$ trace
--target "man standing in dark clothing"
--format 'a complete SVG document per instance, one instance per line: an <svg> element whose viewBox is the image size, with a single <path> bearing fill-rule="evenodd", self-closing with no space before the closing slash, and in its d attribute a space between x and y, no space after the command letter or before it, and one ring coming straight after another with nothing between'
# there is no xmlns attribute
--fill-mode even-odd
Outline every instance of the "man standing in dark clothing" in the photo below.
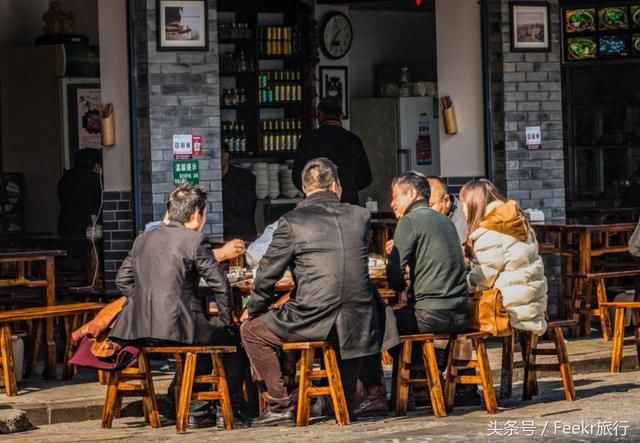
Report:
<svg viewBox="0 0 640 443"><path fill-rule="evenodd" d="M102 154L99 149L87 148L76 152L74 156L74 164L72 168L66 171L58 183L57 189L59 198L60 208L58 223L58 235L80 235L84 236L87 228L92 222L91 215L98 216L99 209L102 196L102 188L100 180L100 175L102 167Z"/></svg>
<svg viewBox="0 0 640 443"><path fill-rule="evenodd" d="M343 128L341 121L341 105L336 99L327 97L320 100L318 107L319 128L303 136L298 145L292 174L294 183L298 189L302 191L302 183L301 174L304 167L309 160L320 157L329 158L338 168L338 172L343 191L341 201L358 205L358 192L368 186L372 181L372 175L369 162L361 140L358 136Z"/></svg>
<svg viewBox="0 0 640 443"><path fill-rule="evenodd" d="M222 185L224 237L238 237L251 240L255 239L257 233L255 223L255 213L257 201L256 192L256 179L254 175L251 171L231 165L229 149L227 145L223 142L221 153Z"/></svg>
<svg viewBox="0 0 640 443"><path fill-rule="evenodd" d="M267 403L267 409L263 415L251 423L255 426L262 426L292 423L294 418L294 404L282 379L282 371L277 355L285 341L333 340L341 356L339 364L347 405L354 410L357 378L363 358L380 352L378 316L374 299L374 291L369 277L367 252L370 214L363 208L340 202L340 187L336 166L327 159L320 158L308 162L303 171L303 185L306 198L297 208L281 217L267 252L261 259L247 307L249 319L241 325L242 340L254 371L254 377ZM277 309L268 309L277 297L274 292L275 285L287 268L291 269L297 286L290 300Z"/></svg>

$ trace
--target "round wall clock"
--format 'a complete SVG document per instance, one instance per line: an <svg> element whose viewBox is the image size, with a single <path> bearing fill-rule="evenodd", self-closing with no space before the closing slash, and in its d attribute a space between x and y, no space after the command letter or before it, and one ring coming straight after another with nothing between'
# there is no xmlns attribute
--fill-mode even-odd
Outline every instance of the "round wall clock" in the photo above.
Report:
<svg viewBox="0 0 640 443"><path fill-rule="evenodd" d="M325 19L322 24L320 31L321 35L320 34L321 49L326 56L332 59L338 59L343 57L349 51L353 38L353 30L349 19L345 14L338 12L331 12Z"/></svg>

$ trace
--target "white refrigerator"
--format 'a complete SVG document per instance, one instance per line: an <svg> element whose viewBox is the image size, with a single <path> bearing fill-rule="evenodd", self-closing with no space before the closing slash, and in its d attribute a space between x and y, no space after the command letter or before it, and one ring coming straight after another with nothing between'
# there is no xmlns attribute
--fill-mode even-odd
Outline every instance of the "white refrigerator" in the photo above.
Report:
<svg viewBox="0 0 640 443"><path fill-rule="evenodd" d="M440 174L439 121L438 102L436 97L395 97L393 98L369 98L353 99L350 129L362 139L372 169L373 181L371 185L359 193L360 201L364 202L369 198L378 202L379 212L390 212L390 184L393 177L407 170L416 170L427 176Z"/></svg>

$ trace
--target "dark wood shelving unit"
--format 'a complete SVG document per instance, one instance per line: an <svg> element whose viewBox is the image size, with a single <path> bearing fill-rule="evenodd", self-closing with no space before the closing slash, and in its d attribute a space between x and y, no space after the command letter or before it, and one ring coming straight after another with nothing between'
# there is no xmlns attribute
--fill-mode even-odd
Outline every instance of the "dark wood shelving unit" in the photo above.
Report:
<svg viewBox="0 0 640 443"><path fill-rule="evenodd" d="M260 146L261 136L261 112L271 114L262 118L269 119L302 119L303 132L313 127L312 94L313 85L311 80L316 67L315 63L308 60L309 48L309 31L313 17L313 8L308 4L299 0L219 0L217 4L219 24L247 23L253 38L219 39L219 60L221 64L225 53L244 51L245 55L253 61L254 69L250 72L220 72L221 121L244 121L247 147L245 153L233 152L232 159L242 160L247 159L255 160L259 159L282 160L294 158L296 152L288 151L262 151ZM287 84L299 83L302 87L302 102L281 102L259 103L260 90L259 81L261 71L283 71L285 70L300 70L300 79L286 81ZM298 54L284 55L267 55L260 52L260 26L296 26L301 36ZM247 100L247 104L235 105L224 105L224 90L229 88L244 89ZM274 23L274 16L277 12L283 18Z"/></svg>

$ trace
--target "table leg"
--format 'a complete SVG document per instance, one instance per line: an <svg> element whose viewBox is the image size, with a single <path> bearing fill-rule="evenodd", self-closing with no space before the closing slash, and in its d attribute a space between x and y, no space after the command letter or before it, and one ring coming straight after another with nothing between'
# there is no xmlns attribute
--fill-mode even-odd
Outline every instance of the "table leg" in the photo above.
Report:
<svg viewBox="0 0 640 443"><path fill-rule="evenodd" d="M56 347L54 333L54 319L46 319L46 334L47 358L45 364L45 370L44 374L45 378L56 379ZM54 257L47 257L46 262L46 279L47 283L46 288L46 302L47 306L55 305L55 274Z"/></svg>
<svg viewBox="0 0 640 443"><path fill-rule="evenodd" d="M611 372L613 373L620 372L622 364L624 340L624 322L625 312L624 308L616 308L614 328L614 336L611 366Z"/></svg>

